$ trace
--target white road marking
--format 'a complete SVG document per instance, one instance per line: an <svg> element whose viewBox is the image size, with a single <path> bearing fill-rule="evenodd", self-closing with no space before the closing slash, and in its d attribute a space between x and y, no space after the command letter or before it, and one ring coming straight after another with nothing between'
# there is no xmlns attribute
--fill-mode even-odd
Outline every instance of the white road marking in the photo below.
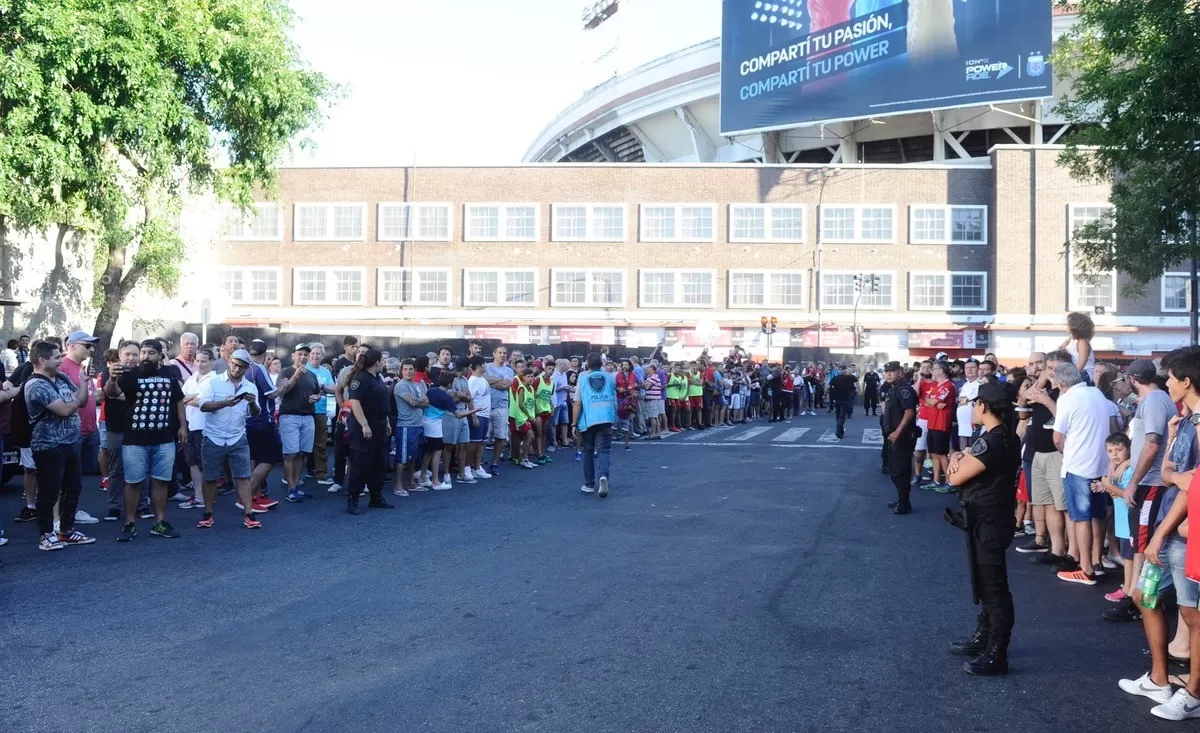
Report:
<svg viewBox="0 0 1200 733"><path fill-rule="evenodd" d="M754 427L756 428L751 428L740 434L729 439L732 441L747 441L754 437L770 431L773 428L765 427Z"/></svg>
<svg viewBox="0 0 1200 733"><path fill-rule="evenodd" d="M827 429L818 439L818 443L836 443L840 442L836 435L836 431L832 429Z"/></svg>
<svg viewBox="0 0 1200 733"><path fill-rule="evenodd" d="M806 434L810 430L807 428L792 428L787 430L772 439L773 442L794 442Z"/></svg>
<svg viewBox="0 0 1200 733"><path fill-rule="evenodd" d="M882 429L865 429L863 433L862 440L862 444L878 445L882 445L883 441Z"/></svg>
<svg viewBox="0 0 1200 733"><path fill-rule="evenodd" d="M855 445L848 445L839 443L825 444L797 443L753 443L724 441L726 442L694 442L688 443L682 442L675 444L684 447L698 446L703 447L727 447L767 446L777 448L836 450L857 450L878 451L878 447Z"/></svg>

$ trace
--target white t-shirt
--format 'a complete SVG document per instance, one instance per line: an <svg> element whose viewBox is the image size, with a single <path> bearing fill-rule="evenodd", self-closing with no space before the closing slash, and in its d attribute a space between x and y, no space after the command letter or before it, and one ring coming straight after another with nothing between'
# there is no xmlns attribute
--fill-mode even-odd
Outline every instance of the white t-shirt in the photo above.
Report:
<svg viewBox="0 0 1200 733"><path fill-rule="evenodd" d="M198 396L202 383L214 375L213 371L203 376L197 371L183 383L182 390L185 398ZM205 426L205 413L198 407L189 405L185 407L189 431L203 431Z"/></svg>
<svg viewBox="0 0 1200 733"><path fill-rule="evenodd" d="M491 406L491 389L489 384L485 378L481 376L471 376L468 380L468 390L472 397L472 407L480 411L486 416Z"/></svg>
<svg viewBox="0 0 1200 733"><path fill-rule="evenodd" d="M1110 431L1110 420L1115 408L1096 387L1078 384L1059 396L1053 430L1064 435L1062 477L1070 473L1087 478L1097 478L1106 474L1109 466L1105 444Z"/></svg>
<svg viewBox="0 0 1200 733"><path fill-rule="evenodd" d="M965 382L958 392L959 404L956 410L956 415L958 426L958 434L963 437L970 437L973 432L973 407L968 400L977 398L980 384L979 380ZM968 402L963 405L964 399Z"/></svg>

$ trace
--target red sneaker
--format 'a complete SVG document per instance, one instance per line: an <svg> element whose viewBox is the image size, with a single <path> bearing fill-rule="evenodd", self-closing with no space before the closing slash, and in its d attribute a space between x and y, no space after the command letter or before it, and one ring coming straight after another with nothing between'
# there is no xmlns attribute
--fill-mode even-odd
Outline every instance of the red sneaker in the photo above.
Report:
<svg viewBox="0 0 1200 733"><path fill-rule="evenodd" d="M214 525L214 514L205 512L201 520L198 521L197 526L199 528L212 528Z"/></svg>
<svg viewBox="0 0 1200 733"><path fill-rule="evenodd" d="M265 509L270 509L276 507L279 503L278 501L273 499L267 495L261 495L253 499L254 504L260 506Z"/></svg>
<svg viewBox="0 0 1200 733"><path fill-rule="evenodd" d="M259 504L257 497L252 503L251 509L252 513L265 513L269 510ZM234 505L240 510L245 511L245 508L241 502L237 501Z"/></svg>
<svg viewBox="0 0 1200 733"><path fill-rule="evenodd" d="M109 486L109 478L106 476L101 478L100 485L100 489L107 490Z"/></svg>
<svg viewBox="0 0 1200 733"><path fill-rule="evenodd" d="M247 514L243 516L244 526L248 529L258 529L262 527L261 522L256 519L252 514Z"/></svg>

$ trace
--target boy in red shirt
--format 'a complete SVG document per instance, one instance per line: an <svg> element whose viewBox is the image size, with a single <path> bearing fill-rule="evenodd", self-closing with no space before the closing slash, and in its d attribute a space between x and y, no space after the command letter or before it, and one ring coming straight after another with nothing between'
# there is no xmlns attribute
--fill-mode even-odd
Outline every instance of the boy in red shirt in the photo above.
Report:
<svg viewBox="0 0 1200 733"><path fill-rule="evenodd" d="M932 378L931 387L923 390L921 407L926 410L928 428L927 449L933 463L932 474L932 482L921 487L924 489L947 493L952 490L947 482L946 471L950 449L950 438L952 426L953 409L956 404L956 391L949 377L946 364L940 361L932 365Z"/></svg>

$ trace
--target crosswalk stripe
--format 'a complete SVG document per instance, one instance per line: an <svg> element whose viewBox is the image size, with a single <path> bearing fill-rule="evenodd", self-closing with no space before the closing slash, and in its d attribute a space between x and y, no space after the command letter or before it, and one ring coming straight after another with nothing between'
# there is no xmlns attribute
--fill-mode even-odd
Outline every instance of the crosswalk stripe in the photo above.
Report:
<svg viewBox="0 0 1200 733"><path fill-rule="evenodd" d="M810 430L807 428L792 428L787 430L772 439L772 442L794 442L806 434Z"/></svg>
<svg viewBox="0 0 1200 733"><path fill-rule="evenodd" d="M836 436L836 431L832 429L827 429L818 439L818 443L836 443L840 441Z"/></svg>
<svg viewBox="0 0 1200 733"><path fill-rule="evenodd" d="M862 443L872 445L882 445L883 442L882 429L864 429L862 439Z"/></svg>
<svg viewBox="0 0 1200 733"><path fill-rule="evenodd" d="M714 434L732 429L732 427L722 425L706 430L696 431L682 439L684 440L691 441L695 441L705 437L710 437Z"/></svg>
<svg viewBox="0 0 1200 733"><path fill-rule="evenodd" d="M752 438L767 432L773 428L763 427L756 427L747 430L744 432L730 438L731 441L746 441Z"/></svg>

